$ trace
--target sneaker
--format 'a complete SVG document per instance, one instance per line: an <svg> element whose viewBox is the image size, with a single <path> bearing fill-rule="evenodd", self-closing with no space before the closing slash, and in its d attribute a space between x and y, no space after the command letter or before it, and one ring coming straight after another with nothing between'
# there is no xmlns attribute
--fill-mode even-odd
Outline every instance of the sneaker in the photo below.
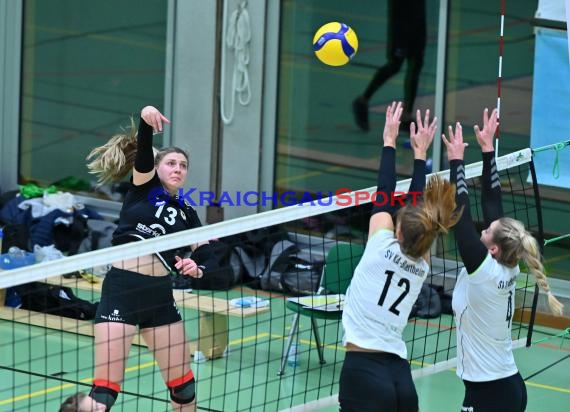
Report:
<svg viewBox="0 0 570 412"><path fill-rule="evenodd" d="M174 274L176 275L172 275L172 288L178 290L189 292L192 291L191 277L189 276L185 276L178 273Z"/></svg>
<svg viewBox="0 0 570 412"><path fill-rule="evenodd" d="M365 131L369 131L368 108L368 103L363 97L359 97L354 100L352 105L355 121L357 125L361 130Z"/></svg>

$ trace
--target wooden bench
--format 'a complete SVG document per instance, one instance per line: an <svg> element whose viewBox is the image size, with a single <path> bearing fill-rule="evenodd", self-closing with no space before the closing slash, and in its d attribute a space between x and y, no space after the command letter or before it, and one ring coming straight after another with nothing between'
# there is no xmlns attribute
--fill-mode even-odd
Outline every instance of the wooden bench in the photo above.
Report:
<svg viewBox="0 0 570 412"><path fill-rule="evenodd" d="M55 315L3 306L0 306L0 320L10 321L16 323L41 327L47 329L59 330L80 335L94 337L94 324L92 321L69 318ZM191 354L198 350L199 341L189 341L189 349ZM145 342L138 333L133 340L133 344L141 346L146 346Z"/></svg>
<svg viewBox="0 0 570 412"><path fill-rule="evenodd" d="M253 316L270 310L269 306L258 308L240 308L231 306L227 299L176 290L173 290L173 296L178 306L199 311L200 316L199 331L199 338L197 342L191 342L191 352L200 351L207 359L215 359L223 356L229 342L229 316L242 317ZM92 322L78 320L34 312L29 312L39 316L32 316L25 314L14 316L11 312L1 311L0 319L11 320L22 323L28 323L54 329L60 329L76 333L93 336ZM103 282L91 283L81 278L66 278L59 276L44 280L47 283L100 294ZM81 322L91 325L90 329ZM52 320L53 316L59 320ZM32 320L38 323L31 323Z"/></svg>

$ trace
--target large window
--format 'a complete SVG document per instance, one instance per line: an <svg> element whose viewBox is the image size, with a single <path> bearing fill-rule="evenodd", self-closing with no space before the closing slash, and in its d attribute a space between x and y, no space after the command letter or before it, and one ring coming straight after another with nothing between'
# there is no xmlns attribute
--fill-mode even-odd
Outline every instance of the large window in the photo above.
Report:
<svg viewBox="0 0 570 412"><path fill-rule="evenodd" d="M472 126L481 123L483 107L496 108L498 95L497 78L499 67L500 27L501 11L499 2L476 2L461 0L450 2L447 55L445 106L445 122L461 121L468 141L472 143L466 150L467 163L480 160L479 147L476 142ZM536 0L521 0L509 4L505 14L501 96L501 120L499 154L504 154L529 146L532 84L534 61L534 39L531 21L536 8Z"/></svg>
<svg viewBox="0 0 570 412"><path fill-rule="evenodd" d="M475 2L462 0L450 2L450 12L448 38L448 61L446 74L445 117L447 123L457 120L462 122L467 141L471 143L466 151L466 158L468 162L481 160L472 125L481 123L481 114L484 107L494 108L497 103L497 81L499 49L500 6L499 2ZM505 15L501 95L501 120L499 146L499 155L505 154L530 146L533 81L535 65L535 37L533 19L537 6L536 0L522 0L508 3ZM567 218L569 192L565 189L556 190L541 185L541 194L545 237L549 238L570 233L570 223ZM569 241L561 241L544 247L545 264L550 275L570 280L570 266L568 262Z"/></svg>
<svg viewBox="0 0 570 412"><path fill-rule="evenodd" d="M374 185L381 144L384 108L392 101L404 99L406 64L372 96L369 102L370 132L362 132L355 124L351 107L353 100L365 90L379 67L387 63L389 3L407 4L410 9L423 0L366 0L350 3L337 1L327 2L326 8L320 1L291 0L282 3L276 171L276 190L329 194L340 188L358 189ZM471 143L466 152L467 163L481 160L472 125L480 124L483 107L494 108L497 104L497 75L499 68L499 40L501 12L499 2L448 1L446 67L436 67L436 60L440 2L428 0L426 10L427 41L415 108L433 108L435 101L436 70L445 70L443 127L458 120L462 122L466 140ZM537 5L536 0L509 1L505 17L501 96L500 156L530 145L535 42L533 20ZM311 42L317 28L328 21L341 21L351 26L357 33L360 43L357 55L347 66L329 67L319 62L312 53ZM569 191L541 187L544 227L546 238L570 233L570 221L566 220ZM568 240L545 247L546 264L550 275L570 279L570 268L568 264ZM397 165L399 178L410 174L411 152L405 145L407 138L405 133L400 136ZM443 152L441 169L447 168L446 156Z"/></svg>
<svg viewBox="0 0 570 412"><path fill-rule="evenodd" d="M164 96L166 26L166 2L155 0L49 0L25 0L24 5L24 20L20 150L19 155L19 183L32 181L44 185L72 178L77 183L93 181L85 166L85 157L92 148L104 143L123 126L127 126L131 115L136 119L141 108L147 104L163 106Z"/></svg>
<svg viewBox="0 0 570 412"><path fill-rule="evenodd" d="M352 107L353 100L363 93L379 68L387 63L388 25L388 0L366 0L351 2L342 1L290 0L282 3L278 122L278 149L276 167L276 185L278 190L309 191L313 193L334 191L341 187L355 190L374 185L382 141L385 107L394 100L403 100L405 78L408 62L404 61L401 69L375 92L369 101L370 132L361 131L354 122ZM427 33L424 62L420 75L415 108L434 108L439 0L389 0L397 4L408 4L403 21L393 22L400 29L402 24L414 25L411 8L420 8L427 3L425 18ZM318 61L312 51L313 35L320 26L330 21L339 21L347 24L355 30L359 40L359 50L351 63L341 67L329 67ZM398 152L398 172L400 176L411 174L412 152L404 147L408 137L405 133L401 137L401 148Z"/></svg>

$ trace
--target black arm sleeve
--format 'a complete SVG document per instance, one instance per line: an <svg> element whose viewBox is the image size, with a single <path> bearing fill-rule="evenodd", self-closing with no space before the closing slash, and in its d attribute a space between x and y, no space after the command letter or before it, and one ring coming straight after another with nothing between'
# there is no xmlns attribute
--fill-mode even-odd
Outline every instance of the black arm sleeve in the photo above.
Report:
<svg viewBox="0 0 570 412"><path fill-rule="evenodd" d="M459 251L467 272L472 274L481 265L487 256L488 251L484 244L480 241L480 237L475 229L471 216L467 186L465 179L465 168L463 160L450 160L450 183L456 183L456 199L457 207L464 207L462 215L455 227L455 233Z"/></svg>
<svg viewBox="0 0 570 412"><path fill-rule="evenodd" d="M415 159L414 162L413 172L408 192L405 196L398 196L393 203L395 204L393 213L395 213L406 204L410 205L415 205L422 197L426 182L425 174L426 172L426 160Z"/></svg>
<svg viewBox="0 0 570 412"><path fill-rule="evenodd" d="M154 169L154 156L152 144L153 138L153 131L152 126L149 125L140 117L137 139L137 150L134 165L135 170L141 173L148 173Z"/></svg>
<svg viewBox="0 0 570 412"><path fill-rule="evenodd" d="M383 147L382 155L378 173L377 184L377 194L372 211L372 215L381 212L394 213L394 202L391 201L390 197L394 192L396 185L395 157L395 148L391 147Z"/></svg>
<svg viewBox="0 0 570 412"><path fill-rule="evenodd" d="M413 173L408 192L420 192L422 195L426 184L426 160L416 159L414 161ZM406 199L407 203L413 199L410 195ZM422 196L419 194L418 198Z"/></svg>
<svg viewBox="0 0 570 412"><path fill-rule="evenodd" d="M502 205L501 186L496 164L495 161L495 151L482 153L483 160L482 183L482 191L481 198L484 220L487 228L494 220L498 219L504 215Z"/></svg>

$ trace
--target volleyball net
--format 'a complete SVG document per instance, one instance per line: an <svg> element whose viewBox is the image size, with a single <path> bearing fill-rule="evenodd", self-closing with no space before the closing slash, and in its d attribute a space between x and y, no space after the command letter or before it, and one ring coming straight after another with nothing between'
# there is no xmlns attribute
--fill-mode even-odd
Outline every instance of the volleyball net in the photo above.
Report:
<svg viewBox="0 0 570 412"><path fill-rule="evenodd" d="M336 309L343 303L338 288L320 290L321 298L300 298L297 303L320 311L321 316L299 316L298 328L289 341L290 329L298 311L291 310L291 297L305 296L319 290L322 268L328 266L351 272L357 261L357 254L331 259L329 251L341 245L358 250L365 246L371 207L370 201L356 205L359 194L344 194L341 202L338 197L299 204L145 241L126 244L5 271L0 274L0 288L12 294L21 290L23 302L32 281L44 285L43 291L70 291L81 299L94 303L100 301L102 277L96 276L115 262L179 248L206 240L222 244L224 276L230 275L235 283L229 290L206 290L199 282L189 286L193 290L175 289L173 293L183 320L197 386L197 408L204 411L283 410L313 403L317 407L336 403L339 376L345 352L342 343L342 328ZM77 392L88 392L92 382L95 362L92 321L8 306L0 307L0 410L20 411L35 410L56 410L65 398ZM432 248L431 269L427 282L440 301L440 307L422 314L420 302L404 333L414 377L453 367L456 348L453 318L449 311L450 296L462 265L454 239L451 234L437 240ZM170 411L170 398L159 369L143 338L137 332L127 362L121 391L113 410ZM541 213L530 148L498 157L497 163L502 184L505 215L521 220L543 244ZM516 310L513 325L513 339L517 347L530 344L532 325L538 297L534 279L523 271L517 282ZM466 166L473 219L482 226L479 179L483 165L479 162ZM398 181L396 191L407 192L410 183L408 179ZM148 292L131 285L132 296L148 296ZM371 195L377 190L373 187L359 192ZM338 273L345 279L353 273ZM448 177L448 170L439 173ZM144 307L152 314L154 308Z"/></svg>

